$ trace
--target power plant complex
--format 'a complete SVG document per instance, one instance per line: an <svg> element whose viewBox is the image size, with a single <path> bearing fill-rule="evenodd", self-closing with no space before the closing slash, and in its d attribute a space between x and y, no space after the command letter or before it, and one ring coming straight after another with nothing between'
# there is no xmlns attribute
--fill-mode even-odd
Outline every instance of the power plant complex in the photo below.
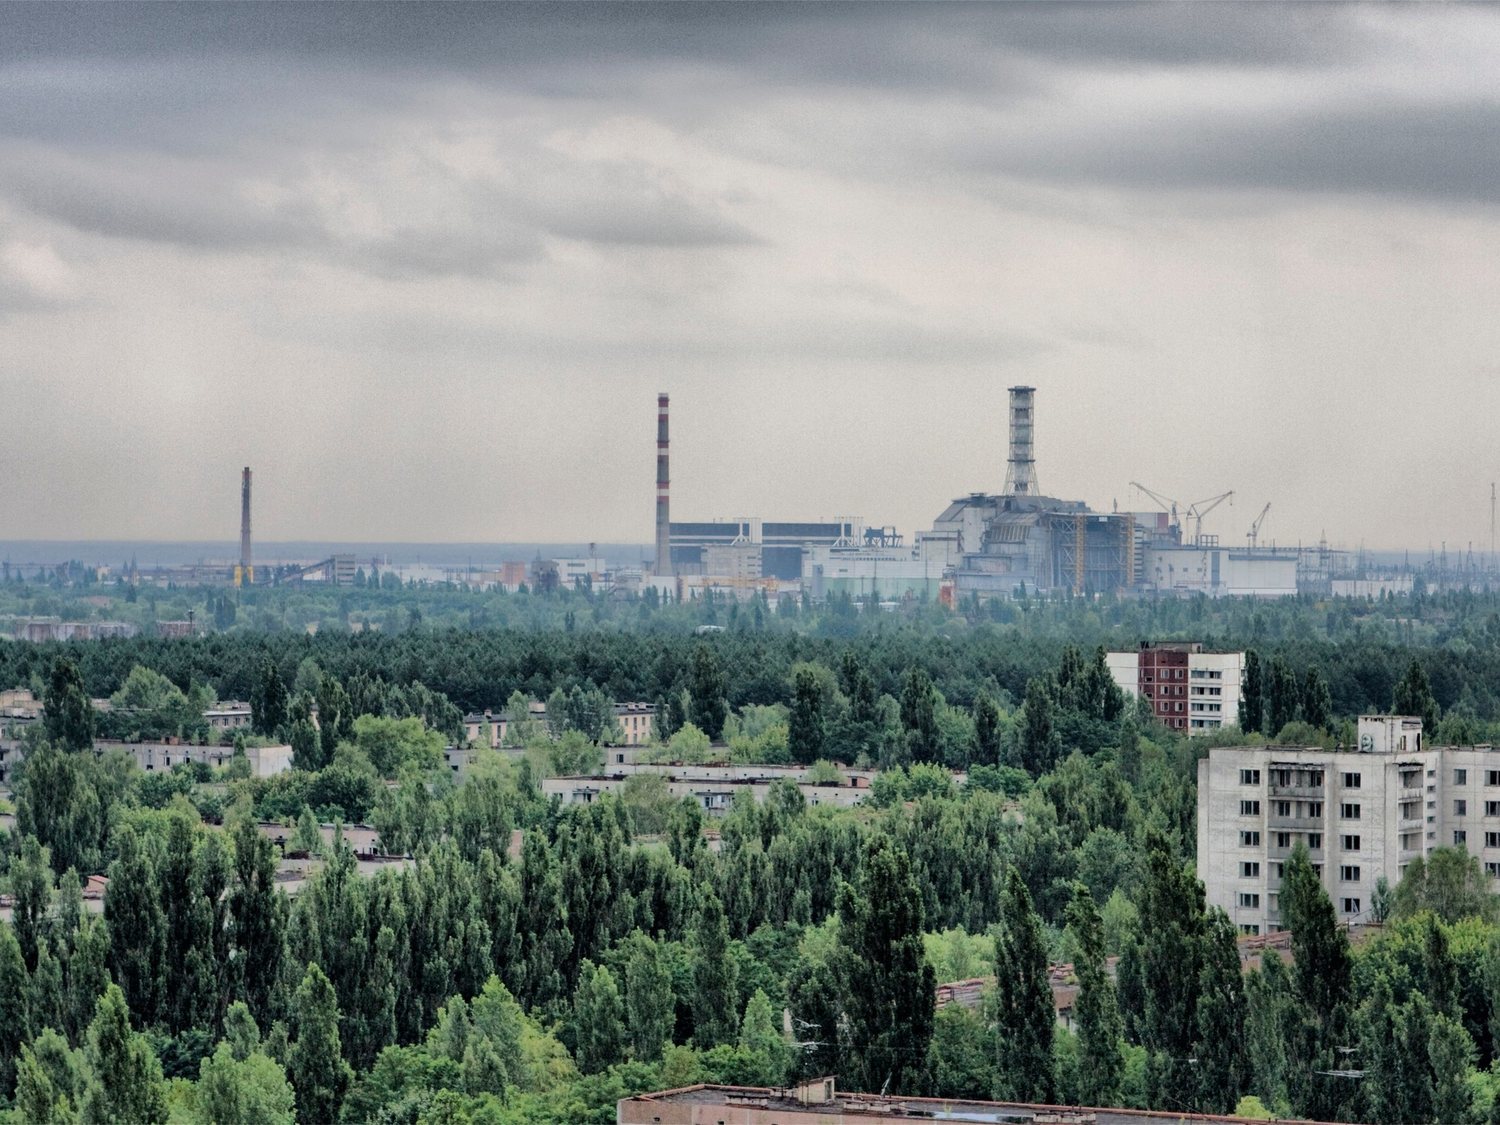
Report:
<svg viewBox="0 0 1500 1125"><path fill-rule="evenodd" d="M1242 548L1221 545L1217 536L1202 534L1202 517L1233 493L1185 506L1136 485L1160 510L1097 512L1085 502L1042 494L1035 455L1036 389L1026 385L1009 388L1009 452L1004 488L998 493L975 492L953 500L909 546L892 527L868 525L857 517L815 522L745 518L671 523L668 506L668 395L659 395L655 585L666 595L691 598L708 589L727 594L801 592L818 599L837 594L894 600L910 597L942 599L1014 597L1030 593L1149 593L1281 596L1330 577L1327 547L1318 552L1262 547L1252 541Z"/></svg>
<svg viewBox="0 0 1500 1125"><path fill-rule="evenodd" d="M1186 505L1132 482L1133 488L1156 505L1155 509L1096 512L1085 501L1048 496L1041 489L1036 452L1036 388L1015 385L1008 390L1008 454L1001 492L973 492L949 501L928 527L907 539L892 526L849 516L811 520L771 520L756 516L673 522L670 499L670 396L657 395L654 551L649 562L607 562L591 546L587 557L501 563L499 569L445 578L482 586L546 590L560 587L629 592L653 590L659 599L688 600L704 596L828 599L845 596L863 601L1006 599L1032 595L1149 594L1275 597L1303 592L1359 594L1345 577L1343 556L1326 548L1276 548L1257 541L1268 504L1252 525L1244 546L1229 546L1202 530L1203 517L1234 495L1230 492ZM361 570L353 553L262 567L261 582L319 582L351 586ZM247 465L242 475L239 560L216 580L246 587L257 583L251 535L252 470Z"/></svg>

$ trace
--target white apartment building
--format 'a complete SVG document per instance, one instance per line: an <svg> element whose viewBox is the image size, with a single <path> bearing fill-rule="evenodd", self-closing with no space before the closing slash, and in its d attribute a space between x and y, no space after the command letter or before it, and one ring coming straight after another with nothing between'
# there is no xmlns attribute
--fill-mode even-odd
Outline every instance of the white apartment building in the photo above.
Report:
<svg viewBox="0 0 1500 1125"><path fill-rule="evenodd" d="M1136 651L1106 653L1106 664L1118 688L1129 698L1144 697L1150 700L1156 717L1163 725L1192 734L1202 734L1237 724L1244 660L1243 652L1206 652L1199 642L1143 644Z"/></svg>
<svg viewBox="0 0 1500 1125"><path fill-rule="evenodd" d="M1411 861L1439 846L1463 846L1479 856L1487 874L1500 879L1500 751L1490 746L1427 747L1420 718L1382 715L1358 719L1358 749L1332 750L1271 746L1214 748L1198 767L1198 871L1209 905L1221 907L1245 934L1267 933L1281 929L1278 895L1285 860L1297 844L1304 844L1342 922L1368 922L1376 883L1382 875L1394 889Z"/></svg>

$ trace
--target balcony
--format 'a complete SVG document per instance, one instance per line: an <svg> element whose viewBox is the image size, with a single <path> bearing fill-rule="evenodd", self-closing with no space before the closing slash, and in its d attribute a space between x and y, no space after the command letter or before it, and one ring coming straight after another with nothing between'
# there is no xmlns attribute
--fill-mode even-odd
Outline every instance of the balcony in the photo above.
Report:
<svg viewBox="0 0 1500 1125"><path fill-rule="evenodd" d="M1271 797L1308 799L1319 800L1325 798L1325 787L1321 785L1279 785L1273 783L1268 786L1268 792Z"/></svg>
<svg viewBox="0 0 1500 1125"><path fill-rule="evenodd" d="M1320 816L1315 817L1294 815L1280 816L1273 812L1268 816L1267 827L1272 830L1309 831L1322 831L1324 827L1324 818Z"/></svg>
<svg viewBox="0 0 1500 1125"><path fill-rule="evenodd" d="M1397 828L1399 832L1419 832L1425 829L1426 821L1420 816L1409 818L1403 817L1398 820Z"/></svg>
<svg viewBox="0 0 1500 1125"><path fill-rule="evenodd" d="M1295 846L1279 847L1273 845L1267 849L1267 857L1271 860L1284 860L1290 857ZM1309 859L1313 862L1322 862L1324 857L1324 849L1320 848L1308 849ZM1274 880L1279 883L1279 878Z"/></svg>

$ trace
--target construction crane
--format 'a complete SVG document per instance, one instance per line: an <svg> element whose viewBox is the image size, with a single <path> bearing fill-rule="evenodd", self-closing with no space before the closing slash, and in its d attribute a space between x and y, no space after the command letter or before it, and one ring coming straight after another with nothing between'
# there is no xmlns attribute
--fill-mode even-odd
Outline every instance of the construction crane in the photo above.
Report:
<svg viewBox="0 0 1500 1125"><path fill-rule="evenodd" d="M1194 521L1194 533L1192 541L1193 545L1201 545L1203 541L1201 526L1203 518L1225 500L1231 500L1235 492L1231 490L1220 495L1196 502L1189 507L1185 513L1188 518Z"/></svg>
<svg viewBox="0 0 1500 1125"><path fill-rule="evenodd" d="M1254 550L1257 545L1260 530L1271 505L1269 501L1253 522L1247 534L1247 541L1249 549Z"/></svg>
<svg viewBox="0 0 1500 1125"><path fill-rule="evenodd" d="M1178 513L1179 502L1170 498L1165 497L1137 482L1130 482L1132 487L1153 500L1169 514L1169 529L1175 534L1180 534L1180 525Z"/></svg>

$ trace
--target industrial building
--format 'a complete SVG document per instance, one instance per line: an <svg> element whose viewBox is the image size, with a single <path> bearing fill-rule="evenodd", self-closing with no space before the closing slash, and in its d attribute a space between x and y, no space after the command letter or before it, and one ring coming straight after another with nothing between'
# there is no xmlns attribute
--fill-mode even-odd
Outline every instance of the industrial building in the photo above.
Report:
<svg viewBox="0 0 1500 1125"><path fill-rule="evenodd" d="M1155 591L1183 595L1201 594L1214 598L1227 596L1280 597L1298 593L1299 553L1296 549L1225 547L1213 542L1201 542L1196 545L1157 543L1146 547L1144 578Z"/></svg>
<svg viewBox="0 0 1500 1125"><path fill-rule="evenodd" d="M1491 880L1500 878L1500 751L1489 745L1428 747L1419 717L1381 715L1358 718L1358 747L1334 750L1272 746L1214 748L1198 765L1198 873L1205 886L1208 905L1222 907L1244 934L1276 932L1282 925L1278 899L1285 861L1297 845L1304 846L1342 922L1369 922L1376 885L1381 878L1395 888L1411 862L1440 846L1464 847L1479 858Z"/></svg>
<svg viewBox="0 0 1500 1125"><path fill-rule="evenodd" d="M1244 661L1244 652L1207 653L1199 642L1143 644L1134 652L1107 652L1105 662L1117 686L1129 698L1145 698L1151 702L1155 716L1163 725L1195 735L1237 725Z"/></svg>
<svg viewBox="0 0 1500 1125"><path fill-rule="evenodd" d="M1097 513L1082 501L1053 498L1040 493L1034 457L1034 387L1016 386L1009 389L1009 459L1004 491L1000 494L973 493L953 501L919 540L923 556L942 558L952 563L956 596L1009 597L1022 592L1071 591L1077 593L1112 591L1139 585L1143 552L1153 529L1133 513Z"/></svg>

